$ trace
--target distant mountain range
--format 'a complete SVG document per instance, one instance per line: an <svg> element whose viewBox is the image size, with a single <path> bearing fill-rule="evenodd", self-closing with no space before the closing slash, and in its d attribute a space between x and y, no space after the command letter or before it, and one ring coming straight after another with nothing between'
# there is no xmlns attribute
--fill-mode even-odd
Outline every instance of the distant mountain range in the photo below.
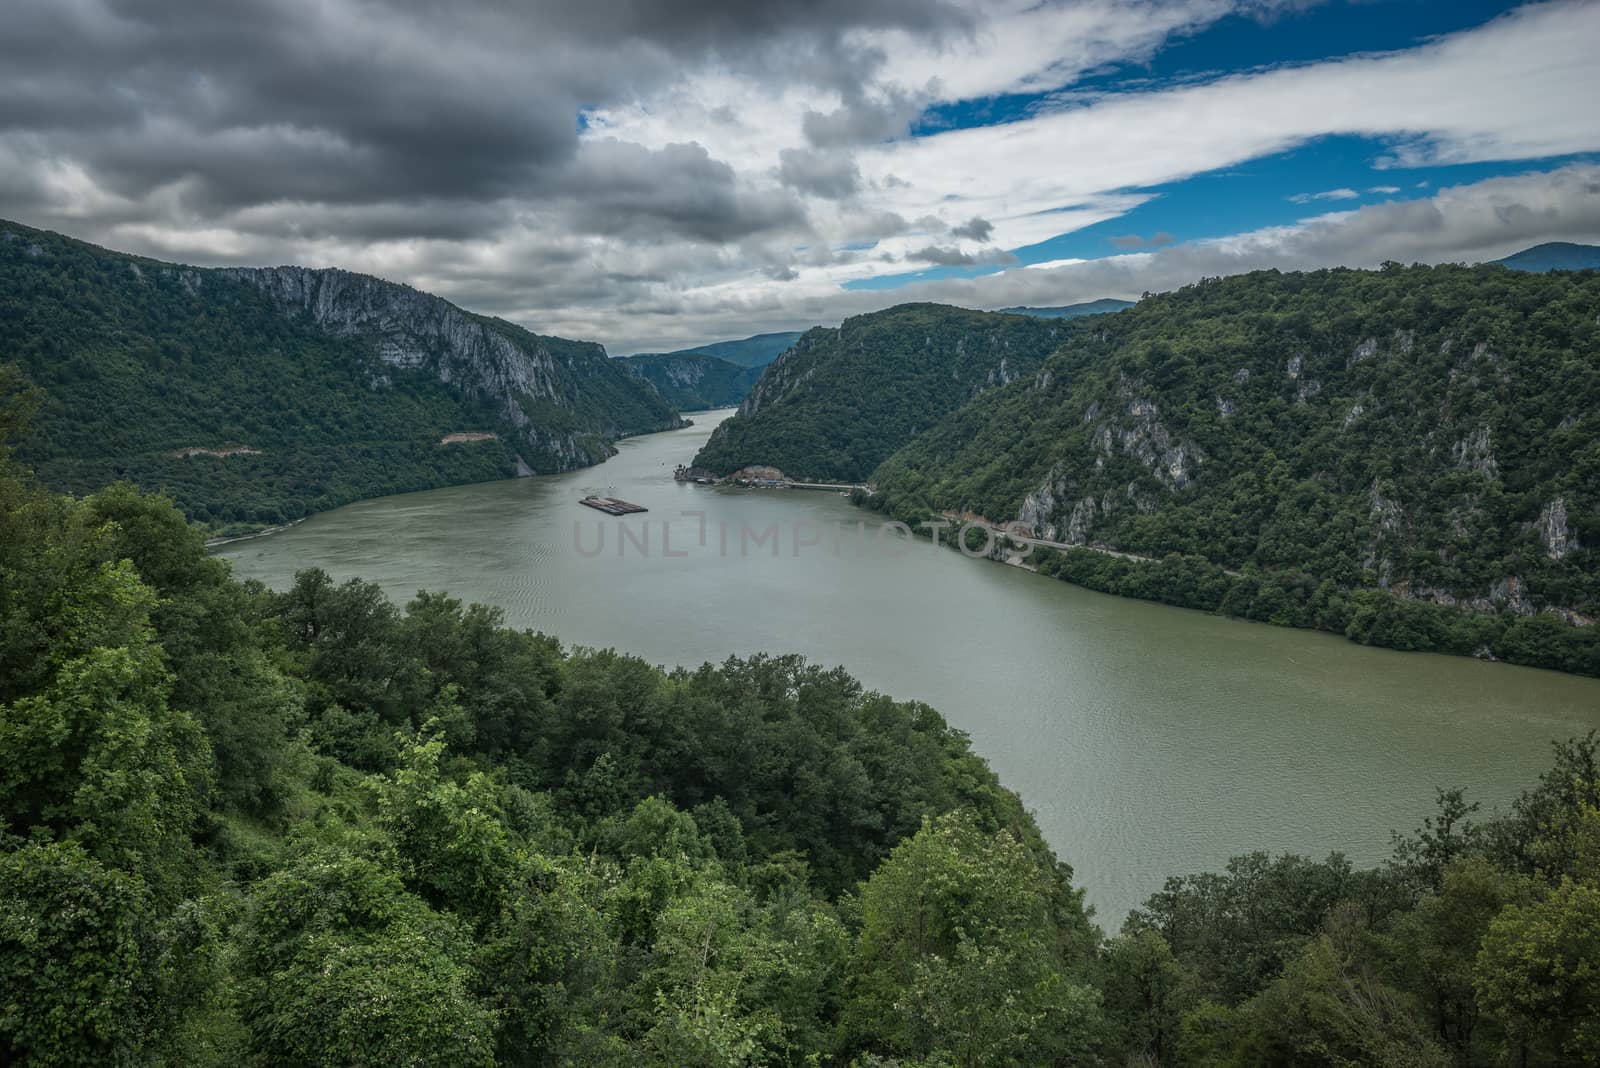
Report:
<svg viewBox="0 0 1600 1068"><path fill-rule="evenodd" d="M709 343L701 346L662 353L643 353L618 359L628 370L653 385L680 410L691 411L728 407L741 403L771 361L790 347L803 335L800 331L757 334L748 338Z"/></svg>
<svg viewBox="0 0 1600 1068"><path fill-rule="evenodd" d="M1513 269L1538 273L1554 270L1575 270L1600 269L1600 246L1561 242L1550 242L1538 245L1492 262Z"/></svg>
<svg viewBox="0 0 1600 1068"><path fill-rule="evenodd" d="M437 297L366 275L295 267L202 269L122 254L16 223L0 221L0 359L16 363L45 396L31 431L17 445L18 454L53 488L83 494L120 479L170 493L190 517L216 526L276 523L366 497L536 472L565 470L603 461L619 437L679 426L682 420L663 396L591 343L537 335L508 322L468 312Z"/></svg>
<svg viewBox="0 0 1600 1068"><path fill-rule="evenodd" d="M762 374L765 366L743 366L723 358L697 353L640 354L618 359L628 370L649 382L671 403L683 412L736 406L742 401Z"/></svg>
<svg viewBox="0 0 1600 1068"><path fill-rule="evenodd" d="M743 339L722 341L664 353L640 353L631 358L646 356L682 356L703 355L716 357L743 367L761 367L771 362L775 357L794 344L802 335L802 331L791 331L759 334Z"/></svg>
<svg viewBox="0 0 1600 1068"><path fill-rule="evenodd" d="M1135 302L1111 298L1105 298L1092 301L1064 306L1042 307L1019 306L997 309L1000 313L1032 316L1037 318L1068 319L1091 315L1111 313L1134 306Z"/></svg>

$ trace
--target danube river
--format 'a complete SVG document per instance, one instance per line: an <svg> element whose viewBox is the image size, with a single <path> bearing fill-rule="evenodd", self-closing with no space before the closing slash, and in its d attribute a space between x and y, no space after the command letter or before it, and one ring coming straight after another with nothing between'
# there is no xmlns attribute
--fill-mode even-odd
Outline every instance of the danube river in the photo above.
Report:
<svg viewBox="0 0 1600 1068"><path fill-rule="evenodd" d="M1431 810L1436 787L1462 786L1487 809L1502 808L1549 764L1550 743L1600 727L1600 681L1458 658L1364 648L1331 636L1242 622L1095 593L878 529L876 516L829 492L726 490L673 482L673 466L687 462L725 412L695 414L695 427L625 441L607 464L563 475L483 484L366 501L318 516L279 534L222 547L238 575L282 587L304 566L376 581L401 603L423 588L502 607L509 624L553 633L570 645L612 646L668 666L759 652L797 652L825 665L842 664L872 689L937 706L1024 799L1110 929L1170 874L1218 868L1233 854L1256 850L1322 855L1337 849L1366 864L1385 857L1392 831L1413 829ZM650 508L646 515L612 519L577 503L590 493L622 497Z"/></svg>

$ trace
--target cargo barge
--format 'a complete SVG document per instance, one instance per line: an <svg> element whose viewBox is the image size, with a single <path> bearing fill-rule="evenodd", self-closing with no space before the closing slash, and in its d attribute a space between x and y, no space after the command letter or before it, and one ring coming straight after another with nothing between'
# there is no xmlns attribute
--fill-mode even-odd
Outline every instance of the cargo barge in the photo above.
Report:
<svg viewBox="0 0 1600 1068"><path fill-rule="evenodd" d="M615 498L594 496L589 496L581 499L580 503L614 516L620 516L637 513L642 513L648 511L645 507Z"/></svg>

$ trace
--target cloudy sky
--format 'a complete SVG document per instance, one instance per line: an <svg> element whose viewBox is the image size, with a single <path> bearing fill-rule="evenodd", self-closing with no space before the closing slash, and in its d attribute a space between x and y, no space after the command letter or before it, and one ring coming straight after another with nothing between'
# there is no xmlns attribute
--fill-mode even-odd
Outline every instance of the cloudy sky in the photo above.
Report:
<svg viewBox="0 0 1600 1068"><path fill-rule="evenodd" d="M332 264L400 280L546 333L597 339L618 354L812 325L911 299L980 306L1064 303L1171 288L1195 278L1261 267L1489 259L1544 240L1600 240L1600 0L1514 4L1451 0L208 0L6 0L0 44L0 216L129 251L196 264Z"/></svg>

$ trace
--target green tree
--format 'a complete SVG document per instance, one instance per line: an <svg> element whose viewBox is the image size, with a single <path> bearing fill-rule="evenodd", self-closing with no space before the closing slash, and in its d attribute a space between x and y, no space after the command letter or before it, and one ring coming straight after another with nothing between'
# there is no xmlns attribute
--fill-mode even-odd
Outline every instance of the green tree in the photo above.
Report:
<svg viewBox="0 0 1600 1068"><path fill-rule="evenodd" d="M241 1017L248 1030L250 1052L259 1062L332 1066L349 1064L486 1065L493 1064L493 1015L473 996L469 940L456 923L405 891L398 877L373 862L336 851L318 850L266 878L252 892L237 944Z"/></svg>
<svg viewBox="0 0 1600 1068"><path fill-rule="evenodd" d="M156 968L157 955L148 895L137 877L104 866L75 843L38 843L0 854L0 1059L9 1064L93 1066L134 1062L155 1039L152 1031L159 1023L160 980Z"/></svg>
<svg viewBox="0 0 1600 1068"><path fill-rule="evenodd" d="M850 1026L871 1048L915 1056L946 1055L960 1065L1053 1064L1086 1054L1098 1037L1098 994L1074 976L1075 970L1063 954L1064 936L1049 911L1053 873L1041 870L1025 848L1007 832L984 833L970 812L958 811L926 820L917 835L898 846L865 884L861 897L862 931L853 975Z"/></svg>
<svg viewBox="0 0 1600 1068"><path fill-rule="evenodd" d="M1476 963L1476 987L1483 1011L1497 1020L1506 1033L1509 1047L1520 1063L1567 1063L1600 1064L1600 886L1565 878L1536 903L1508 906L1490 925Z"/></svg>

